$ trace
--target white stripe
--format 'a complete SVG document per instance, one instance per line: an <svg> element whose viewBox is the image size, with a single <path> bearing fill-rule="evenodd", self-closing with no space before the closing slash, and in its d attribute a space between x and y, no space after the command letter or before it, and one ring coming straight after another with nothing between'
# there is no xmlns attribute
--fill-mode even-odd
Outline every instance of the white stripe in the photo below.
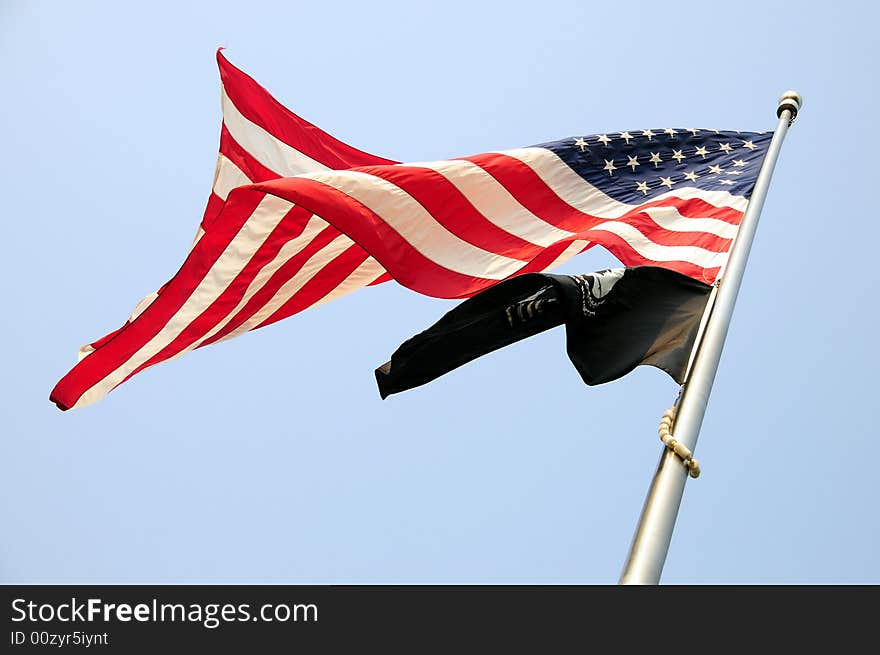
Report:
<svg viewBox="0 0 880 655"><path fill-rule="evenodd" d="M304 175L345 193L373 211L417 251L435 263L450 270L466 275L483 278L501 280L521 269L526 262L487 251L463 240L436 221L426 209L403 189L381 178L358 171L348 170Z"/></svg>
<svg viewBox="0 0 880 655"><path fill-rule="evenodd" d="M129 323L133 322L158 296L158 292L152 292L152 293L140 300L131 313L127 321ZM80 348L77 354L77 362L81 361L96 350L91 344L86 344Z"/></svg>
<svg viewBox="0 0 880 655"><path fill-rule="evenodd" d="M251 183L252 181L237 165L226 157L221 152L218 157L213 190L221 199L225 201L230 191L236 187Z"/></svg>
<svg viewBox="0 0 880 655"><path fill-rule="evenodd" d="M212 190L224 201L232 189L252 182L239 167L221 153L218 158L215 170L215 178ZM138 302L127 321L132 322L158 297L158 292L153 292ZM189 249L189 253L194 248L205 232L200 224ZM80 361L94 350L91 346L83 346L80 350L78 356Z"/></svg>
<svg viewBox="0 0 880 655"><path fill-rule="evenodd" d="M298 236L284 244L273 259L260 270L249 285L237 306L228 313L226 317L219 322L203 337L197 340L188 350L194 349L203 342L209 339L226 326L229 322L286 262L306 247L324 229L330 224L313 214L302 231Z"/></svg>
<svg viewBox="0 0 880 655"><path fill-rule="evenodd" d="M584 250L590 242L585 240L575 240L565 248L562 253L548 265L541 270L547 271L566 262L567 261Z"/></svg>
<svg viewBox="0 0 880 655"><path fill-rule="evenodd" d="M404 166L425 168L436 171L442 175L461 192L480 214L490 222L514 236L539 246L546 247L570 236L574 233L556 227L534 214L522 205L511 193L492 176L475 163L464 160L409 163Z"/></svg>
<svg viewBox="0 0 880 655"><path fill-rule="evenodd" d="M252 280L237 306L233 309L210 330L203 336L176 354L162 361L172 361L195 349L213 336L226 326L229 322L266 283L273 274L287 261L297 253L306 247L329 224L313 214L299 236L284 244L272 261L263 267Z"/></svg>
<svg viewBox="0 0 880 655"><path fill-rule="evenodd" d="M134 321L137 317L145 311L159 295L158 291L152 293L140 301L136 306L130 315L129 320L130 322Z"/></svg>
<svg viewBox="0 0 880 655"><path fill-rule="evenodd" d="M138 302L128 318L128 322L132 322L146 310L158 297L158 292L153 292ZM95 350L88 344L80 348L78 355L78 360L80 361ZM191 252L201 238L205 233L200 224L189 250ZM221 168L219 160L223 159L240 172L240 170L230 161L222 156L218 160L218 174ZM214 193L218 193L218 186L215 179ZM251 183L245 176L243 184ZM228 192L227 190L226 195L222 196L224 200Z"/></svg>
<svg viewBox="0 0 880 655"><path fill-rule="evenodd" d="M690 218L681 215L676 207L666 207L656 206L647 208L642 211L647 214L663 229L676 232L701 232L710 233L725 239L734 239L739 226L720 220L711 218Z"/></svg>
<svg viewBox="0 0 880 655"><path fill-rule="evenodd" d="M123 381L125 377L171 342L178 335L220 295L246 264L278 223L294 205L289 202L267 193L254 211L183 305L152 339L145 344L128 360L85 392L74 406L83 407L99 399Z"/></svg>
<svg viewBox="0 0 880 655"><path fill-rule="evenodd" d="M263 165L282 177L294 176L303 173L330 169L328 167L280 140L260 126L243 116L228 97L224 88L221 93L223 121L234 140Z"/></svg>
<svg viewBox="0 0 880 655"><path fill-rule="evenodd" d="M311 256L294 276L279 288L271 300L240 326L218 341L223 341L233 338L258 326L278 310L299 291L307 283L322 271L336 257L352 245L353 241L341 233L339 236Z"/></svg>
<svg viewBox="0 0 880 655"><path fill-rule="evenodd" d="M718 253L694 246L670 246L658 244L650 240L634 227L626 223L615 221L606 221L586 231L586 234L605 231L615 234L624 240L639 254L647 259L659 262L676 261L683 261L692 263L704 268L719 266L726 260L728 253Z"/></svg>
<svg viewBox="0 0 880 655"><path fill-rule="evenodd" d="M189 251L193 250L205 233L204 229L202 227L199 223L196 234L194 238L190 247Z"/></svg>
<svg viewBox="0 0 880 655"><path fill-rule="evenodd" d="M386 271L375 259L369 257L359 266L344 280L333 290L315 303L310 307L315 307L345 295L370 284L383 275Z"/></svg>
<svg viewBox="0 0 880 655"><path fill-rule="evenodd" d="M615 200L588 182L576 173L553 152L545 148L524 148L496 152L517 159L528 166L558 195L567 203L580 211L604 218L618 218L638 206L625 203ZM749 200L741 196L735 196L725 191L702 190L694 187L683 187L654 197L651 200L663 200L667 198L699 198L717 207L728 207L744 213Z"/></svg>

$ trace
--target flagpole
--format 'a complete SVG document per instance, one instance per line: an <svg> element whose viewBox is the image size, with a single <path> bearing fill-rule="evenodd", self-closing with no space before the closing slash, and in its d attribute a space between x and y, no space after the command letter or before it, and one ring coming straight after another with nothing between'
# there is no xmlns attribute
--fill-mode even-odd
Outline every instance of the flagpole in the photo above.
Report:
<svg viewBox="0 0 880 655"><path fill-rule="evenodd" d="M715 296L699 342L695 346L695 356L680 396L672 431L676 440L692 452L695 448L749 254L770 181L783 141L803 102L798 92L790 91L781 96L777 109L778 123L756 181L755 186L724 269L716 283ZM664 447L658 467L647 495L626 563L619 584L659 584L688 475L688 469L680 458L671 449Z"/></svg>

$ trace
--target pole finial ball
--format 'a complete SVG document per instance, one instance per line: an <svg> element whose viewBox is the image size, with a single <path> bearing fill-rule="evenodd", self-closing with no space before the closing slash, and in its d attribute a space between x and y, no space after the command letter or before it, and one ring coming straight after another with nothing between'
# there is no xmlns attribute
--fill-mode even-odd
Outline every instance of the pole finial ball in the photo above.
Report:
<svg viewBox="0 0 880 655"><path fill-rule="evenodd" d="M776 116L781 117L783 111L787 109L787 110L791 111L791 120L794 120L803 104L803 98L797 91L789 90L782 94L780 98Z"/></svg>

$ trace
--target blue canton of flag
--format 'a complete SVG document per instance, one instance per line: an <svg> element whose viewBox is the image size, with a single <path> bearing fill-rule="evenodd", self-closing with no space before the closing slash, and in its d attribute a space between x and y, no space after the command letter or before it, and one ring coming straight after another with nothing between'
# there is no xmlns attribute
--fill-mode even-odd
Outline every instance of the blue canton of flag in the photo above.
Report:
<svg viewBox="0 0 880 655"><path fill-rule="evenodd" d="M628 203L640 203L667 192L685 187L723 191L749 198L773 132L743 132L688 128L666 128L576 137L538 145L554 152L582 178L616 200Z"/></svg>

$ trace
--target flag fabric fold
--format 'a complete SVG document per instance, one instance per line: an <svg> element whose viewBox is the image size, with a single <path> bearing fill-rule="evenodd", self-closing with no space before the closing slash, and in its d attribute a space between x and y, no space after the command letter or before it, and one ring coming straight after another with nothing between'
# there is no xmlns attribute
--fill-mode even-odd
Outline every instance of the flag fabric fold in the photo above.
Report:
<svg viewBox="0 0 880 655"><path fill-rule="evenodd" d="M235 188L301 173L367 165L391 164L395 161L364 152L340 141L287 109L249 76L231 64L219 49L216 53L221 82L222 125L214 181L209 199L188 256L179 272L158 291L141 300L122 327L79 349L80 363L97 351L101 354L86 365L74 367L54 388L49 398L62 410L85 406L101 398L131 375L154 363L176 357L211 340L212 335L204 333L198 344L189 340L198 325L190 326L199 297L196 292L218 258L217 250L231 230L241 230L245 224L234 217L241 205L226 202ZM301 217L298 225L291 226L291 218L275 233L255 235L263 238L260 259L253 261L247 276L260 267L247 289L241 292L242 277L229 286L225 299L237 294L239 301L253 301L254 284L289 274L296 279L284 290L303 309L368 285L377 284L391 279L376 261L333 226L316 216ZM157 338L167 342L168 332L178 335L178 344L189 342L186 346L164 346L144 359L143 348ZM312 277L324 281L301 293L303 285ZM202 239L210 229L221 233L218 239ZM225 208L228 225L217 224L217 218ZM211 322L217 313L209 312L199 323ZM162 301L141 319L144 312L163 296ZM237 246L231 238L226 240L226 246ZM234 281L220 278L215 285ZM220 275L229 274L235 269L228 267ZM165 296L170 285L176 293ZM261 297L270 293L266 286ZM264 262L270 252L276 255ZM178 310L191 310L178 316Z"/></svg>
<svg viewBox="0 0 880 655"><path fill-rule="evenodd" d="M467 298L514 276L545 271L598 244L606 248L626 266L659 266L706 283L713 282L726 259L772 134L672 128L573 137L532 147L486 153L457 159L402 164L349 147L286 109L251 78L234 67L218 51L223 115L218 161L212 193L192 247L179 271L160 290L140 302L123 327L80 350L81 361L57 383L49 398L62 409L88 405L147 367L272 323L366 286L392 279L416 292L442 298Z"/></svg>
<svg viewBox="0 0 880 655"><path fill-rule="evenodd" d="M565 324L567 355L585 383L595 385L618 379L640 365L652 365L665 371L678 382L682 382L711 287L677 272L657 267L636 267L624 269L612 269L584 275L526 274L498 284L464 301L427 329L404 342L386 363L375 370L376 380L382 398L425 384L477 358L534 335Z"/></svg>

